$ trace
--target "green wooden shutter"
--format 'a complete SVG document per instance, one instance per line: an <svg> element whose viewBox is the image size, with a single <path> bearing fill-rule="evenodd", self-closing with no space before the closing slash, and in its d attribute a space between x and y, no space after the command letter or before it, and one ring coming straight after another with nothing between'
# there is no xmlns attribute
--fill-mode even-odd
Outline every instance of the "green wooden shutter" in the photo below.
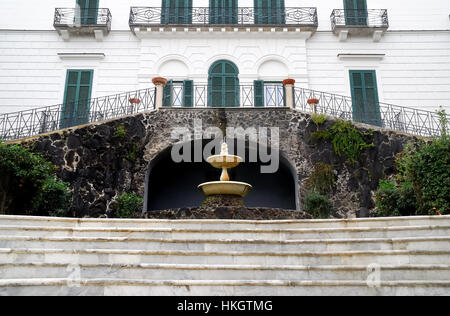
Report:
<svg viewBox="0 0 450 316"><path fill-rule="evenodd" d="M264 107L264 81L262 80L255 80L254 83L254 106L257 107Z"/></svg>
<svg viewBox="0 0 450 316"><path fill-rule="evenodd" d="M169 80L166 84L163 89L163 105L164 107L168 107L172 106L173 102L173 81L171 80Z"/></svg>
<svg viewBox="0 0 450 316"><path fill-rule="evenodd" d="M98 0L77 0L77 4L80 10L80 12L81 24L90 25L92 25L97 24L98 10Z"/></svg>
<svg viewBox="0 0 450 316"><path fill-rule="evenodd" d="M366 0L344 0L344 6L346 22L346 25L367 25L368 14L367 9L367 5Z"/></svg>
<svg viewBox="0 0 450 316"><path fill-rule="evenodd" d="M91 99L93 76L93 70L68 70L66 77L66 84L63 107L60 126L61 128L65 128L77 125L85 124L89 122L90 105Z"/></svg>
<svg viewBox="0 0 450 316"><path fill-rule="evenodd" d="M183 106L186 107L193 107L194 93L194 82L191 80L185 80L183 83Z"/></svg>
<svg viewBox="0 0 450 316"><path fill-rule="evenodd" d="M161 24L192 24L192 0L162 0L161 15Z"/></svg>
<svg viewBox="0 0 450 316"><path fill-rule="evenodd" d="M210 0L209 10L210 14L209 15L209 24L238 24L238 0Z"/></svg>
<svg viewBox="0 0 450 316"><path fill-rule="evenodd" d="M285 0L254 0L255 20L255 24L285 24Z"/></svg>
<svg viewBox="0 0 450 316"><path fill-rule="evenodd" d="M353 119L354 121L361 122L377 126L381 126L381 118L379 106L378 95L375 71L350 71L350 79L352 99Z"/></svg>

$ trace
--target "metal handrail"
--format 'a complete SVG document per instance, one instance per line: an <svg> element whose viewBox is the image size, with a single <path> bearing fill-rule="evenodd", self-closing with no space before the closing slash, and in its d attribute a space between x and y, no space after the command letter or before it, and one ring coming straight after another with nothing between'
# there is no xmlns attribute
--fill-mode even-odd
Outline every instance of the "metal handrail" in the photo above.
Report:
<svg viewBox="0 0 450 316"><path fill-rule="evenodd" d="M215 9L207 7L194 7L173 9L169 8L153 7L131 7L130 11L129 26L133 27L157 25L290 25L316 27L318 26L317 8L311 7L292 7L279 10L275 9L267 13L262 9L251 7L244 7L220 9Z"/></svg>
<svg viewBox="0 0 450 316"><path fill-rule="evenodd" d="M301 111L321 113L346 120L350 120L410 134L426 137L440 136L442 129L440 116L434 112L408 107L379 102L375 104L365 104L362 102L354 102L350 97L302 88L294 88L294 96L295 108ZM355 111L355 108L371 108L380 109L377 111ZM316 99L320 102L316 106L308 104L309 99ZM450 123L448 123L447 130L450 128ZM448 118L450 122L450 115L447 115Z"/></svg>
<svg viewBox="0 0 450 316"><path fill-rule="evenodd" d="M111 27L112 15L108 8L87 9L75 8L56 8L54 18L54 27L65 26L76 27L91 26L93 25L98 26L106 26L109 30Z"/></svg>
<svg viewBox="0 0 450 316"><path fill-rule="evenodd" d="M76 103L67 103L10 113L0 114L0 139L7 141L55 131L63 128L111 119L155 109L155 88L140 90L80 101ZM364 104L360 102L355 103L350 97L296 87L294 91L294 108L303 112L314 112L321 113L338 118L369 124L397 131L425 137L440 136L442 129L440 117L437 113L429 111L379 102L375 104ZM203 108L216 105L211 102L212 90L208 84L197 84L193 86L192 103L194 108ZM235 96L234 106L244 108L257 108L255 104L255 90L253 85L237 85L233 88L239 91L239 95ZM269 91L264 90L264 107L282 107L286 105L284 88L280 89L280 84L269 84L273 89ZM172 93L172 100L169 106L176 106L184 103L182 86L174 87ZM364 108L378 108L378 111L354 111L355 107ZM311 99L317 99L319 104L312 106L307 103ZM165 104L168 95L163 95L163 104ZM449 122L446 130L450 130ZM450 122L450 115L446 116Z"/></svg>
<svg viewBox="0 0 450 316"><path fill-rule="evenodd" d="M23 138L54 131L64 128L116 118L141 112L155 109L155 88L149 88L140 90L85 100L44 107L4 114L0 114L0 138L4 141Z"/></svg>
<svg viewBox="0 0 450 316"><path fill-rule="evenodd" d="M333 9L331 16L331 22L333 31L337 27L370 27L389 28L389 23L387 9L372 9L364 10L342 9Z"/></svg>

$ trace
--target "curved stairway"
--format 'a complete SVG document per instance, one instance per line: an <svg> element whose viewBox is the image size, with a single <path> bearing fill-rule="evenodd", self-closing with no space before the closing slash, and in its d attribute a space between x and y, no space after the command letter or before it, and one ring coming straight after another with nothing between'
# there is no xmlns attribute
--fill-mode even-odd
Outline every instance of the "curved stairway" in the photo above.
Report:
<svg viewBox="0 0 450 316"><path fill-rule="evenodd" d="M196 295L207 296L241 295L245 296L262 295L450 295L450 216L335 220L242 221L234 220L143 220L75 219L9 216L0 216L0 295Z"/></svg>

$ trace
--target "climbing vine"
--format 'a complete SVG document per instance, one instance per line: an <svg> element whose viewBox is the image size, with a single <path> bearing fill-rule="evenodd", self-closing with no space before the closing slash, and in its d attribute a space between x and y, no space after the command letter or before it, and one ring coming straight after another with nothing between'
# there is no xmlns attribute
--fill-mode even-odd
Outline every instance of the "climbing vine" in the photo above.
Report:
<svg viewBox="0 0 450 316"><path fill-rule="evenodd" d="M332 142L335 154L339 156L345 155L346 159L353 164L358 161L362 152L366 149L374 146L374 144L366 142L365 138L372 136L372 132L363 132L353 126L351 122L347 121L339 120L329 129L316 131L311 134L311 139L316 140L327 140Z"/></svg>

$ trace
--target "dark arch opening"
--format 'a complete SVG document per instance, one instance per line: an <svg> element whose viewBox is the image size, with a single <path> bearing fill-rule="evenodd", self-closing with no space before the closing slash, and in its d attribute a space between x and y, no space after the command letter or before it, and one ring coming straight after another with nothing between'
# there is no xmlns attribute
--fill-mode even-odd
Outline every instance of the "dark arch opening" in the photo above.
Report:
<svg viewBox="0 0 450 316"><path fill-rule="evenodd" d="M175 163L171 157L171 147L159 154L151 163L148 170L146 181L144 211L152 211L188 207L199 207L204 200L204 195L196 188L200 183L219 180L221 170L213 168L206 161L198 162L187 162ZM278 208L294 210L299 210L298 190L294 167L281 154L278 172L264 174L260 172L260 167L265 164L258 162L245 162L236 168L229 170L230 175L232 180L250 183L254 188L244 200L247 207L257 207ZM246 157L249 157L249 147L247 142L246 147ZM210 141L203 140L202 148ZM192 148L194 148L194 142L191 142ZM194 154L192 149L192 160Z"/></svg>

